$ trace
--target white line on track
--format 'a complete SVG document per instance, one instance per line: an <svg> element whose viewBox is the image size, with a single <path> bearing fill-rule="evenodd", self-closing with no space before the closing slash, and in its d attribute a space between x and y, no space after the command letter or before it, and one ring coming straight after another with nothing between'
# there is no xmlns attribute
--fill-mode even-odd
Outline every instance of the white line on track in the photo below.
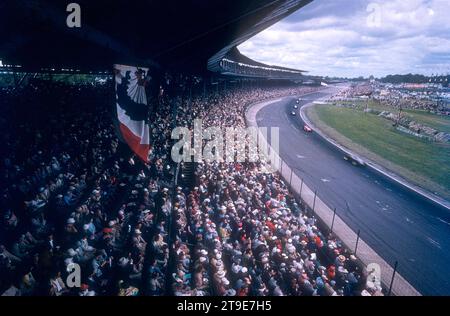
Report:
<svg viewBox="0 0 450 316"><path fill-rule="evenodd" d="M415 222L411 220L407 217L405 217L406 222L413 224Z"/></svg>
<svg viewBox="0 0 450 316"><path fill-rule="evenodd" d="M446 225L450 225L450 222L448 222L443 219L439 217L436 218L443 223L448 224Z"/></svg>
<svg viewBox="0 0 450 316"><path fill-rule="evenodd" d="M430 237L427 237L427 240L434 246L440 249L441 249L441 246L439 242L435 240Z"/></svg>

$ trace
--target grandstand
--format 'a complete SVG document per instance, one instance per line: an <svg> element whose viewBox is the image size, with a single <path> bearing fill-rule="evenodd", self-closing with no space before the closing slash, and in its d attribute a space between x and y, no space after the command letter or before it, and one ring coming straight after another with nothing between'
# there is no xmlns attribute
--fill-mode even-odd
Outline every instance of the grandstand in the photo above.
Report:
<svg viewBox="0 0 450 316"><path fill-rule="evenodd" d="M0 15L1 58L9 75L15 76L12 83L0 88L3 112L1 119L2 164L1 169L0 291L3 295L98 296L102 295L253 296L312 295L331 296L384 295L381 287L367 280L367 271L338 238L324 229L302 201L297 198L277 172L268 171L268 161L233 163L204 161L199 163L175 163L170 157L172 144L171 131L175 126L191 127L195 118L203 119L205 126L245 127L244 112L250 103L289 95L296 96L315 91L322 87L300 85L304 71L259 63L240 54L235 46L307 4L310 0L215 2L182 1L174 10L169 3L114 1L105 9L95 1L78 1L85 15L82 28L68 30L65 24L65 11L58 1L49 0L40 5L33 1L6 1ZM132 129L130 119L148 124L146 142L147 156L132 147L122 125ZM82 271L78 286L66 282L77 265ZM131 92L119 89L134 80L136 89ZM70 83L68 79L80 74L87 75L82 80ZM148 106L136 112L133 102ZM120 115L121 105L129 120Z"/></svg>

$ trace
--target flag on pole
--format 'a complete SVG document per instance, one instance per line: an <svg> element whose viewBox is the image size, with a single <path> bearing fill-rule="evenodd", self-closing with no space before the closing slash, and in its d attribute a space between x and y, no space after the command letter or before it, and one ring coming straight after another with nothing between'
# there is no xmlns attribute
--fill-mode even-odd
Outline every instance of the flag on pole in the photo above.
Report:
<svg viewBox="0 0 450 316"><path fill-rule="evenodd" d="M119 131L123 139L129 146L143 161L147 163L150 149L150 143L148 119L148 106L145 88L148 81L148 68L143 68L114 64L115 80L116 104Z"/></svg>

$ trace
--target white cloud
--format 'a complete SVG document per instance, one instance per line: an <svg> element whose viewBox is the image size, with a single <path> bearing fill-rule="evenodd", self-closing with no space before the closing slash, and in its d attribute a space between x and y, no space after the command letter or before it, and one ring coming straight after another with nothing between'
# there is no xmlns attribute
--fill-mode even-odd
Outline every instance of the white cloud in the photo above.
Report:
<svg viewBox="0 0 450 316"><path fill-rule="evenodd" d="M325 0L316 0L286 20L278 23L239 46L242 53L256 60L267 63L308 70L314 75L349 76L369 75L382 76L391 73L423 73L450 72L450 20L446 17L450 9L450 2L446 0L399 0L374 2L354 0L345 0L346 6L342 5L343 1L326 2ZM369 14L378 14L375 25L368 23ZM370 2L378 11L366 10Z"/></svg>

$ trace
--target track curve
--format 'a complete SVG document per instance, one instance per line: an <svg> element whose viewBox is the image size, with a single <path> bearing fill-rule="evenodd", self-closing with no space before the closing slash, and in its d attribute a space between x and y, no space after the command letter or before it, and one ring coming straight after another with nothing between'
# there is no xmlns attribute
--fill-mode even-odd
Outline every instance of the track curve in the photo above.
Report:
<svg viewBox="0 0 450 316"><path fill-rule="evenodd" d="M361 237L385 260L391 263L399 261L398 271L417 289L424 295L450 295L450 281L447 270L450 265L450 211L383 175L367 167L357 167L344 160L342 152L315 133L307 133L303 131L303 122L299 115L299 111L302 106L331 94L334 89L330 88L304 96L298 105L298 109L293 108L296 98L287 97L269 104L260 110L256 116L257 126L279 127L280 139L280 156L311 189L316 189L320 198L331 207L336 207L339 215L354 231L361 229ZM290 115L293 110L296 115Z"/></svg>

